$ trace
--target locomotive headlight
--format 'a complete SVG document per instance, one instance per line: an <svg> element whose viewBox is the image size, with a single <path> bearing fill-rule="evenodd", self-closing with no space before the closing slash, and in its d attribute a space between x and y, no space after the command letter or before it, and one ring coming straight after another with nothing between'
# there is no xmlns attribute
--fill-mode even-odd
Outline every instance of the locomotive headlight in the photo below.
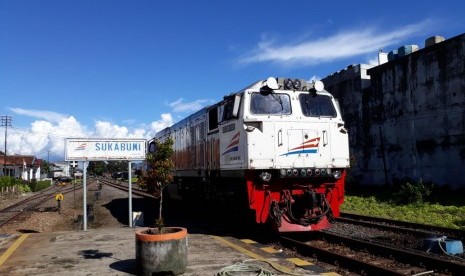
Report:
<svg viewBox="0 0 465 276"><path fill-rule="evenodd" d="M284 81L284 86L285 90L292 90L294 86L294 83L292 79L286 78Z"/></svg>
<svg viewBox="0 0 465 276"><path fill-rule="evenodd" d="M326 174L326 170L325 169L321 169L320 174L323 176L327 175Z"/></svg>
<svg viewBox="0 0 465 276"><path fill-rule="evenodd" d="M319 81L315 81L313 84L313 89L317 92L323 91L324 87L324 86L323 82Z"/></svg>
<svg viewBox="0 0 465 276"><path fill-rule="evenodd" d="M281 169L280 171L281 177L285 177L286 175L286 170L285 169Z"/></svg>
<svg viewBox="0 0 465 276"><path fill-rule="evenodd" d="M293 175L295 176L299 176L297 175L299 174L297 169L294 169L293 171Z"/></svg>
<svg viewBox="0 0 465 276"><path fill-rule="evenodd" d="M264 86L268 87L268 89L273 90L277 90L279 88L276 78L272 77L270 77L263 83L263 87Z"/></svg>
<svg viewBox="0 0 465 276"><path fill-rule="evenodd" d="M288 169L287 172L287 176L292 176L292 170Z"/></svg>
<svg viewBox="0 0 465 276"><path fill-rule="evenodd" d="M313 172L312 169L307 169L307 175L310 176L314 173Z"/></svg>
<svg viewBox="0 0 465 276"><path fill-rule="evenodd" d="M315 169L314 173L315 171L315 175L320 175L320 169Z"/></svg>
<svg viewBox="0 0 465 276"><path fill-rule="evenodd" d="M307 170L303 169L301 171L301 176L306 176L306 171Z"/></svg>
<svg viewBox="0 0 465 276"><path fill-rule="evenodd" d="M332 172L333 177L336 179L340 179L342 175L341 171L340 170L336 170Z"/></svg>
<svg viewBox="0 0 465 276"><path fill-rule="evenodd" d="M295 90L300 90L301 88L301 81L299 79L295 79L293 83L295 85L293 85Z"/></svg>
<svg viewBox="0 0 465 276"><path fill-rule="evenodd" d="M267 182L269 182L271 178L271 176L272 176L270 172L262 172L261 174L260 172L260 177L262 181Z"/></svg>

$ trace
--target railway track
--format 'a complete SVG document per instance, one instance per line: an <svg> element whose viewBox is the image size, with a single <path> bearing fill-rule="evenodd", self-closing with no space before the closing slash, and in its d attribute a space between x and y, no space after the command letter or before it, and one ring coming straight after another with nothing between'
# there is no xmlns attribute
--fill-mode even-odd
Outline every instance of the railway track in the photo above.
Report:
<svg viewBox="0 0 465 276"><path fill-rule="evenodd" d="M465 270L465 266L461 264L413 253L405 250L378 245L367 242L349 238L330 233L319 232L311 239L299 237L281 237L280 241L283 246L291 248L300 254L307 257L315 258L319 261L334 265L344 270L348 270L352 273L356 273L362 275L461 275Z"/></svg>
<svg viewBox="0 0 465 276"><path fill-rule="evenodd" d="M463 237L463 231L439 227L388 220L348 214L343 214L342 218L338 218L334 228L319 232L289 235L280 237L280 241L282 245L296 251L300 254L350 271L354 273L365 275L463 275L465 268L465 261L462 257L440 254L434 254L421 249L422 238L441 235L445 235L457 237Z"/></svg>
<svg viewBox="0 0 465 276"><path fill-rule="evenodd" d="M461 240L465 240L465 230L454 229L423 224L400 221L382 218L372 217L348 213L341 213L341 217L337 218L336 221L344 223L356 224L359 225L378 228L393 231L408 233L415 235L447 236L447 237Z"/></svg>
<svg viewBox="0 0 465 276"><path fill-rule="evenodd" d="M101 183L105 185L110 186L117 189L128 192L129 188L128 187L128 183L126 182L115 182L111 180L105 179L98 179ZM157 197L153 195L149 193L148 193L144 190L132 187L132 189L131 190L133 195L137 195L143 197L155 198Z"/></svg>
<svg viewBox="0 0 465 276"><path fill-rule="evenodd" d="M432 245L431 242L435 240L439 241L447 238L450 243L453 239L459 241L464 238L461 230L451 229L418 224L411 224L409 223L361 216L356 219L342 218L337 220L333 228L325 230L328 232L341 233L351 237L370 241L372 243L397 247L418 252L420 254L435 255L437 258L448 259L465 263L465 253L453 255L444 250L431 250Z"/></svg>
<svg viewBox="0 0 465 276"><path fill-rule="evenodd" d="M25 214L36 209L40 205L49 200L54 198L55 194L59 192L59 193L64 194L74 191L74 189L81 189L83 185L78 185L75 187L64 187L56 185L53 185L48 187L37 193L1 210L0 211L0 227L1 227L9 223L20 221L25 218Z"/></svg>

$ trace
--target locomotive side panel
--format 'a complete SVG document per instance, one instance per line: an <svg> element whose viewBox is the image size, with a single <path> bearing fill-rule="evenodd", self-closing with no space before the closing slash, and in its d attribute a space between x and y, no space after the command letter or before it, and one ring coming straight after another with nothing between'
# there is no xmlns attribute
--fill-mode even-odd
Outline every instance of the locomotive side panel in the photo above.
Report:
<svg viewBox="0 0 465 276"><path fill-rule="evenodd" d="M242 171L246 168L245 165L247 146L245 132L243 127L242 118L243 103L242 94L235 94L224 98L224 100L218 107L220 116L219 137L220 141L219 145L220 149L220 167L224 176L236 176L241 175Z"/></svg>
<svg viewBox="0 0 465 276"><path fill-rule="evenodd" d="M207 166L206 168L208 176L217 175L218 170L220 165L219 148L219 121L218 106L214 105L208 109L208 128L206 136L207 138L207 158L206 162Z"/></svg>
<svg viewBox="0 0 465 276"><path fill-rule="evenodd" d="M206 126L207 110L203 109L189 117L159 132L155 135L154 139L165 139L170 136L174 142L173 146L174 148L173 160L175 164L174 177L187 177L200 176L204 174L207 168L207 133Z"/></svg>

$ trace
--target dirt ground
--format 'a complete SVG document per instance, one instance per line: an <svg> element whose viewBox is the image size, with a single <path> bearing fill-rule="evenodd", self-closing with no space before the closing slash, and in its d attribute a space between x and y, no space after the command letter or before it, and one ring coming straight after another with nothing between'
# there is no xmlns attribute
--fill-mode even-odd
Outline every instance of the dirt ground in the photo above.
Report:
<svg viewBox="0 0 465 276"><path fill-rule="evenodd" d="M0 233L5 234L49 232L77 230L82 230L83 198L83 189L77 189L73 192L64 194L64 198L59 209L56 201L52 198L34 210L26 214L26 216L13 223L0 227ZM121 227L128 224L129 218L128 196L127 192L121 191L104 185L100 191L95 184L91 181L87 188L87 204L92 204L92 210L88 215L88 229L95 228L102 228ZM4 197L0 199L0 210L32 195L32 193L16 197ZM140 198L133 198L134 211L140 210Z"/></svg>
<svg viewBox="0 0 465 276"><path fill-rule="evenodd" d="M64 194L64 198L61 202L61 208L58 212L57 202L52 198L34 210L27 213L27 216L0 228L0 234L35 233L44 233L62 231L74 231L83 229L82 215L83 211L82 189L75 190L77 191ZM237 218L239 213L235 209L227 211L216 206L200 202L193 202L183 203L173 200L165 199L163 203L163 218L166 226L180 226L192 229L200 225L206 225L209 230L220 229L232 229L241 228L244 224L243 218ZM87 204L92 204L92 212L88 214L87 229L125 227L129 226L129 204L127 192L105 185L99 190L95 182L88 180L87 191ZM132 212L143 212L143 223L137 226L155 227L159 212L159 200L151 198L143 198L133 195L132 200ZM17 197L0 197L0 210L32 195L28 194ZM138 188L136 183L133 188Z"/></svg>

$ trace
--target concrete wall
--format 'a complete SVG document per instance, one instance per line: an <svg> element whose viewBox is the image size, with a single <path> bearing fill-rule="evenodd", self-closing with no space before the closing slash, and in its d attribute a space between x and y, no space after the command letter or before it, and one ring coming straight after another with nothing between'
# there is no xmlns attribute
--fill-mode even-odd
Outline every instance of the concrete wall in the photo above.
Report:
<svg viewBox="0 0 465 276"><path fill-rule="evenodd" d="M350 136L352 163L351 177L363 184L391 184L398 180L409 178L416 180L432 181L439 185L450 185L454 187L465 187L465 174L463 170L465 160L465 34L455 37L367 70L367 66L361 65L353 66L329 76L323 80L328 90L334 94L339 100Z"/></svg>

